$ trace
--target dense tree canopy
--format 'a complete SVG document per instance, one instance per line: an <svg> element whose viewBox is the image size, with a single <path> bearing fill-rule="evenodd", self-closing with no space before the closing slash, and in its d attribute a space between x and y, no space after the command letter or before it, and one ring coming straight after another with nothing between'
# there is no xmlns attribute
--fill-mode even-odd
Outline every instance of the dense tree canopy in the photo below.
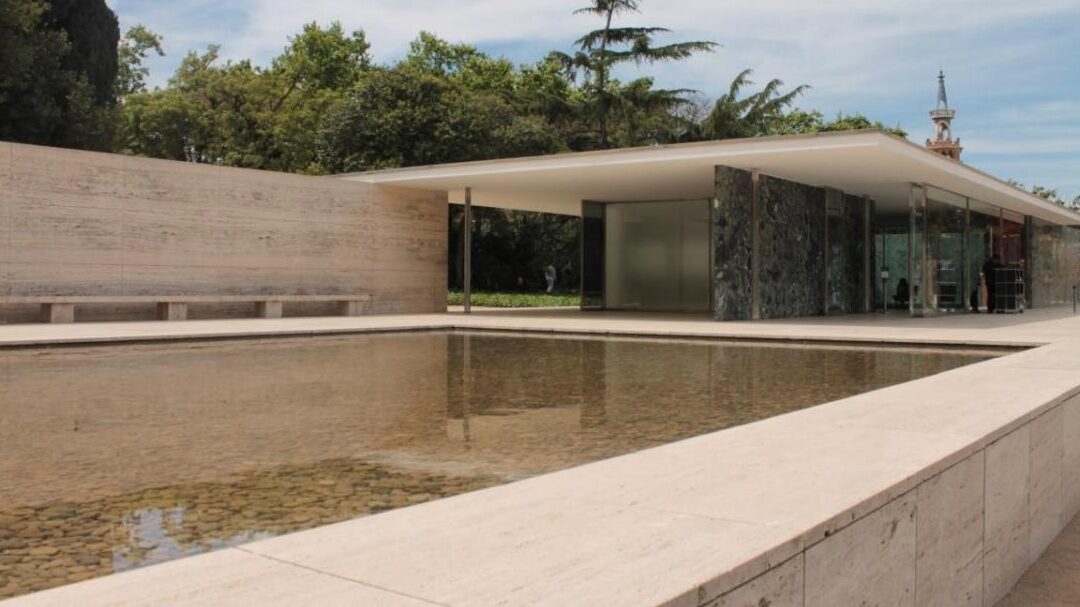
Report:
<svg viewBox="0 0 1080 607"><path fill-rule="evenodd" d="M185 57L166 88L131 94L124 98L120 148L126 153L264 169L298 172L319 172L323 169L315 163L315 135L324 116L336 108L370 68L367 42L362 32L346 34L337 22L325 28L310 23L266 69L247 61L221 62L217 46L200 53L191 52Z"/></svg>
<svg viewBox="0 0 1080 607"><path fill-rule="evenodd" d="M148 90L146 58L163 54L162 38L142 25L133 26L120 38L115 17L102 0L3 0L0 11L0 137L11 140L111 150L147 156L293 172L320 173L661 143L882 126L857 114L826 121L819 112L791 109L804 86L781 92L782 83L774 79L754 93L749 70L738 74L725 94L710 102L691 90L658 88L648 76L619 81L612 73L617 66L683 59L716 48L715 42L695 41L658 45L654 38L668 31L662 27L621 25L621 19L638 12L639 0L595 0L577 12L597 16L601 26L580 37L572 54L553 52L534 63L520 65L485 53L471 45L450 42L422 31L400 61L376 66L364 31L346 32L339 23L306 25L268 65L222 60L218 46L186 54L166 86Z"/></svg>
<svg viewBox="0 0 1080 607"><path fill-rule="evenodd" d="M32 143L95 149L109 149L115 124L114 103L114 81L116 77L119 31L116 17L102 0L3 0L0 4L0 139Z"/></svg>
<svg viewBox="0 0 1080 607"><path fill-rule="evenodd" d="M218 46L187 53L166 85L149 89L146 58L163 54L163 39L145 26L133 26L121 38L116 17L103 0L0 0L0 139L114 151L145 156L273 170L319 174L469 160L712 139L877 128L905 135L859 114L841 114L828 121L821 112L795 107L806 86L787 89L776 79L755 90L749 69L736 75L723 95L711 100L692 90L658 88L650 77L625 78L633 65L680 60L718 48L712 41L656 43L666 28L622 24L622 20L637 13L640 0L593 0L578 12L597 17L598 27L580 37L570 53L554 51L536 61L519 65L466 44L454 43L422 31L401 60L376 65L364 31L346 32L339 23L305 25L267 65L223 60ZM569 218L481 209L476 214L475 256L486 272L476 278L477 288L500 289L539 286L546 266L554 265L565 288L577 283L577 223ZM451 263L451 280L459 279L459 259ZM451 209L450 225L460 225L460 217Z"/></svg>
<svg viewBox="0 0 1080 607"><path fill-rule="evenodd" d="M94 104L105 105L115 101L115 83L118 67L118 55L117 50L120 37L118 18L106 4L105 0L50 0L45 22L45 27L65 32L70 46L70 51L62 60L62 67L85 77Z"/></svg>
<svg viewBox="0 0 1080 607"><path fill-rule="evenodd" d="M453 79L443 78L408 64L391 69L377 70L364 77L353 94L327 116L317 137L318 158L321 167L331 172L341 172L514 156L552 153L560 150L561 144L556 133L540 120L518 114L512 105L497 94L483 90L470 90Z"/></svg>

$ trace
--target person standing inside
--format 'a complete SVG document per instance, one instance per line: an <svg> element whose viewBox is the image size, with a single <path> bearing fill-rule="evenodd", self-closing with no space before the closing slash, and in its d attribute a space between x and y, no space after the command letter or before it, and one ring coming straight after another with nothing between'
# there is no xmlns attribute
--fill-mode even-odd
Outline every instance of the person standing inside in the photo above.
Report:
<svg viewBox="0 0 1080 607"><path fill-rule="evenodd" d="M545 279L547 284L546 291L549 294L553 292L557 278L556 268L552 264L548 264L544 270Z"/></svg>

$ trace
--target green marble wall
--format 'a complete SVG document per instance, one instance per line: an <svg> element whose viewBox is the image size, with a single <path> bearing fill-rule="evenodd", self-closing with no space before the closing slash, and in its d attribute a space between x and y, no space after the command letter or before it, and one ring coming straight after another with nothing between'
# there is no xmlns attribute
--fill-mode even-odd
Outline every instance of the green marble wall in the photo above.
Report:
<svg viewBox="0 0 1080 607"><path fill-rule="evenodd" d="M751 259L752 237L751 231L754 189L751 172L718 165L715 172L716 191L713 218L714 291L713 310L715 320L746 320L751 318L752 303L751 299L752 277Z"/></svg>
<svg viewBox="0 0 1080 607"><path fill-rule="evenodd" d="M759 187L759 211L761 319L819 315L824 312L825 298L825 193L824 189L763 175Z"/></svg>

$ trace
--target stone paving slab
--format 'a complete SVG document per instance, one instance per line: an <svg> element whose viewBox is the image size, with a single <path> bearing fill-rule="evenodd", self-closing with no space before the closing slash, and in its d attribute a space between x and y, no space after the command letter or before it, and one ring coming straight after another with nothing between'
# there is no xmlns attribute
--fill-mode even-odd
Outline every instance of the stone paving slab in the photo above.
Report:
<svg viewBox="0 0 1080 607"><path fill-rule="evenodd" d="M437 604L404 596L298 566L256 556L239 549L226 549L202 555L198 558L188 558L97 579L98 583L92 586L74 584L4 602L28 606L47 605L106 605L118 607L156 605L187 606L303 605L337 606L430 607Z"/></svg>
<svg viewBox="0 0 1080 607"><path fill-rule="evenodd" d="M56 345L63 344L158 340L296 336L360 332L446 329L450 328L608 335L638 335L796 341L835 341L848 342L1029 347L1051 343L1069 337L1080 338L1080 316L1073 318L1070 307L1028 311L1025 315L959 315L920 319L897 315L868 314L786 320L715 322L703 316L593 312L570 310L511 311L481 310L469 315L461 313L265 319L197 320L177 322L148 321L126 322L93 322L58 325L40 324L0 325L0 346Z"/></svg>
<svg viewBox="0 0 1080 607"><path fill-rule="evenodd" d="M1075 607L1080 604L1080 516L1076 516L1050 547L1041 559L1028 569L1013 589L998 603L996 607Z"/></svg>

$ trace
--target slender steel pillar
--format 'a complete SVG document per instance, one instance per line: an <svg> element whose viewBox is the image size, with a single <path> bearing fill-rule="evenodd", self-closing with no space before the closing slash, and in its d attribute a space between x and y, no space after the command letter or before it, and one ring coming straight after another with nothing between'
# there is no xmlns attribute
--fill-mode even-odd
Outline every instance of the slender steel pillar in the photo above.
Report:
<svg viewBox="0 0 1080 607"><path fill-rule="evenodd" d="M909 303L909 315L915 316L914 297L914 289L915 285L914 272L915 265L914 246L915 239L914 235L916 227L916 217L915 184L909 185L909 216L908 245L908 253Z"/></svg>
<svg viewBox="0 0 1080 607"><path fill-rule="evenodd" d="M874 256L872 227L873 219L873 200L868 196L863 196L863 203L863 294L864 300L863 313L873 313Z"/></svg>
<svg viewBox="0 0 1080 607"><path fill-rule="evenodd" d="M998 220L998 245L994 249L995 253L1000 257L1003 264L1006 256L1005 250L1004 229L1004 209L999 207Z"/></svg>
<svg viewBox="0 0 1080 607"><path fill-rule="evenodd" d="M969 311L971 295L973 288L970 263L970 233L971 219L970 198L965 197L965 218L962 235L961 252L962 267L961 276L962 291L961 296L961 308Z"/></svg>
<svg viewBox="0 0 1080 607"><path fill-rule="evenodd" d="M908 237L909 315L914 316L925 316L927 295L926 266L926 191L924 185L912 183L909 187L909 219L910 225ZM917 260L919 265L918 279L915 270ZM918 236L919 250L915 248L916 236Z"/></svg>
<svg viewBox="0 0 1080 607"><path fill-rule="evenodd" d="M463 253L464 265L463 288L464 293L463 302L464 313L471 313L471 285L472 263L472 229L473 225L472 216L472 191L471 187L465 187L465 193L463 227Z"/></svg>
<svg viewBox="0 0 1080 607"><path fill-rule="evenodd" d="M931 298L930 287L932 283L930 279L931 271L929 264L929 228L928 205L928 187L924 183L919 185L920 196L919 201L921 206L920 245L921 264L920 293L921 316L925 316L932 311L930 304Z"/></svg>
<svg viewBox="0 0 1080 607"><path fill-rule="evenodd" d="M830 211L829 204L830 190L826 189L824 193L823 202L824 207L823 242L822 261L821 286L823 299L819 302L823 305L821 314L827 316L829 312L830 295L829 288L830 238L829 227Z"/></svg>

